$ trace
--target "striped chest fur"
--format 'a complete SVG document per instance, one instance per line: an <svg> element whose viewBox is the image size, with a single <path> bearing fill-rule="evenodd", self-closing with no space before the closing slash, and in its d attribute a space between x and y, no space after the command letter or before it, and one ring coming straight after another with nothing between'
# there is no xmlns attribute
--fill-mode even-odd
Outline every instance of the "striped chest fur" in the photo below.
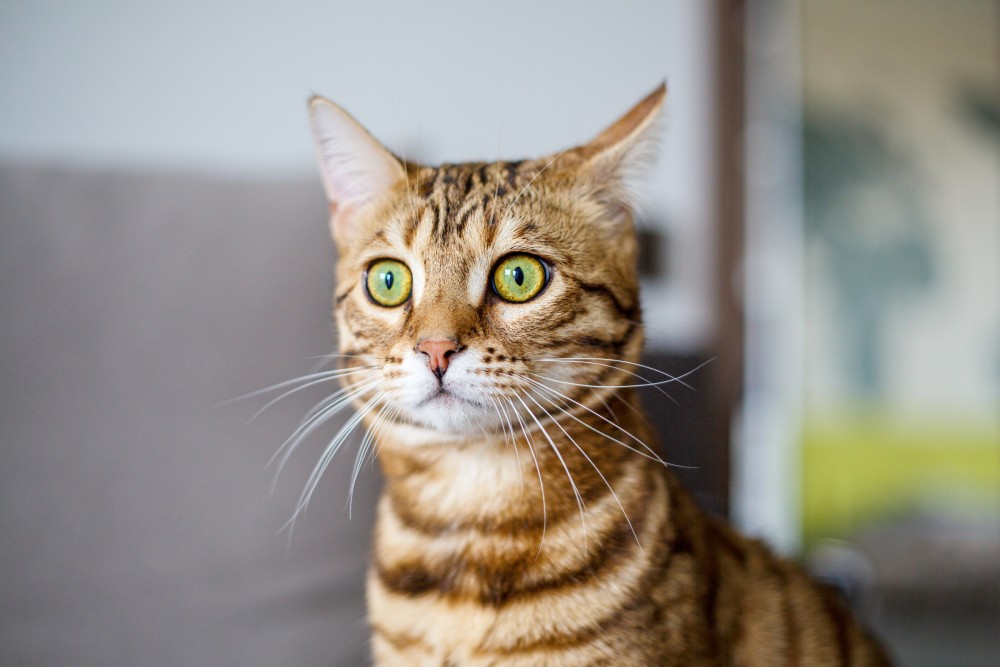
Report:
<svg viewBox="0 0 1000 667"><path fill-rule="evenodd" d="M645 162L665 95L662 86L588 144L540 159L427 167L396 159L340 108L318 97L309 104L339 257L335 301L343 388L330 405L353 404L369 430L357 458L376 455L386 476L367 584L375 661L381 665L885 665L887 660L832 592L810 581L799 569L702 513L671 475L644 424L632 386L683 381L638 365L642 340L629 179Z"/></svg>

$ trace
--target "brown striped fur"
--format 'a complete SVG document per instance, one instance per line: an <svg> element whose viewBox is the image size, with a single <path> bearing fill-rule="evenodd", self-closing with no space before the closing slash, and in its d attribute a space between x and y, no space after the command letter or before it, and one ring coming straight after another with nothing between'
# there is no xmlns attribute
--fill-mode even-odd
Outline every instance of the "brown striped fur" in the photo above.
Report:
<svg viewBox="0 0 1000 667"><path fill-rule="evenodd" d="M888 661L834 592L811 581L799 568L702 512L659 459L633 390L643 337L627 176L641 165L665 96L662 86L591 143L558 155L534 160L426 167L397 160L337 106L317 97L310 105L339 254L335 308L344 369L358 369L344 380L366 417L387 482L379 508L368 595L375 658L378 665L754 665L887 665ZM551 269L550 282L537 297L523 304L506 303L489 289L491 268L512 251L544 257ZM366 296L363 279L367 265L383 257L405 262L413 272L413 296L395 309L378 306ZM456 351L439 384L415 346L428 339L454 341Z"/></svg>

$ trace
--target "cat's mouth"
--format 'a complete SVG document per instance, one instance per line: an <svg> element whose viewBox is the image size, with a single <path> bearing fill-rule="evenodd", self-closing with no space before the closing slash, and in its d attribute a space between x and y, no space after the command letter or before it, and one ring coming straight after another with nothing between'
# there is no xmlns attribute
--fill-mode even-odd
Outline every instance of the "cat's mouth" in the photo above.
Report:
<svg viewBox="0 0 1000 667"><path fill-rule="evenodd" d="M437 389L421 402L420 407L432 405L439 406L445 406L463 404L469 402L464 399L451 392L441 384Z"/></svg>
<svg viewBox="0 0 1000 667"><path fill-rule="evenodd" d="M492 413L472 397L461 396L457 391L439 387L407 410L408 416L414 423L442 432L455 433L463 433L477 431L489 421Z"/></svg>
<svg viewBox="0 0 1000 667"><path fill-rule="evenodd" d="M440 411L453 412L460 409L464 412L470 408L480 408L484 404L474 395L470 395L460 387L448 387L441 383L436 389L432 391L421 401L417 405L417 410L426 410L436 412Z"/></svg>

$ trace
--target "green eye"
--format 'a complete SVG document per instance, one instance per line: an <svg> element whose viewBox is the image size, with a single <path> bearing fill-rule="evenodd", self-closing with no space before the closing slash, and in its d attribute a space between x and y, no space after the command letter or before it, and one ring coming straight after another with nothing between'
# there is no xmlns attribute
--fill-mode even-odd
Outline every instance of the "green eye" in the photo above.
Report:
<svg viewBox="0 0 1000 667"><path fill-rule="evenodd" d="M507 301L517 303L525 302L536 296L546 284L547 278L547 269L541 260L533 256L525 254L513 254L502 259L495 268L493 274L493 288L497 295Z"/></svg>
<svg viewBox="0 0 1000 667"><path fill-rule="evenodd" d="M409 298L412 287L412 274L406 265L398 261L389 259L382 259L374 262L369 266L366 275L366 288L370 297L375 303L387 307L394 307L400 305Z"/></svg>

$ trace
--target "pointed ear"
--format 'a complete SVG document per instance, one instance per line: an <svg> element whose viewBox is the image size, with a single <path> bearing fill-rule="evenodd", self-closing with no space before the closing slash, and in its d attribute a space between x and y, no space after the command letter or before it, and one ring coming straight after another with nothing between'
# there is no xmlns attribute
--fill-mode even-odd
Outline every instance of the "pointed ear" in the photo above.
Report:
<svg viewBox="0 0 1000 667"><path fill-rule="evenodd" d="M331 233L339 246L349 242L355 231L355 218L360 209L378 200L405 176L403 165L351 116L339 106L319 96L313 96L309 102L310 119L325 191L331 207Z"/></svg>
<svg viewBox="0 0 1000 667"><path fill-rule="evenodd" d="M607 203L630 209L635 203L635 182L643 177L655 161L660 137L662 110L667 90L664 82L614 123L589 142L570 151L574 156L571 162L578 178L584 183L590 192Z"/></svg>

